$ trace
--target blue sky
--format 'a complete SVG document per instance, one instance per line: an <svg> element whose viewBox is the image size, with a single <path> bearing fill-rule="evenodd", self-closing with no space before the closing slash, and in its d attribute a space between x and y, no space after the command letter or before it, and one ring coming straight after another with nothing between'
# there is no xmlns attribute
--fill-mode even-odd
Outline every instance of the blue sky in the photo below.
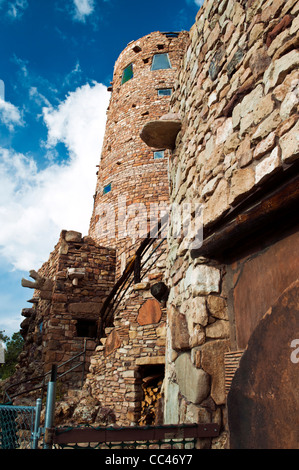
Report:
<svg viewBox="0 0 299 470"><path fill-rule="evenodd" d="M171 31L190 30L203 0L0 0L0 256L0 330L4 330L7 335L19 330L22 309L31 306L27 302L32 296L32 291L21 287L21 277L27 277L30 269L38 269L53 250L62 229L75 230L87 234L96 181L96 166L99 162L109 96L107 89L112 78L114 64L120 53L128 43L154 31Z"/></svg>

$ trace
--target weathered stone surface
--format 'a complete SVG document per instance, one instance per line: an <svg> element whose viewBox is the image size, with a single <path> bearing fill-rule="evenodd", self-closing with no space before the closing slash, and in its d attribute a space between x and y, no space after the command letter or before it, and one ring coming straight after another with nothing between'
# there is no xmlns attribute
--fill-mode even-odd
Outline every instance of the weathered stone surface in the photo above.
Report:
<svg viewBox="0 0 299 470"><path fill-rule="evenodd" d="M175 309L171 309L169 313L170 324L171 338L171 345L173 349L178 351L183 350L189 349L189 333L187 321L186 317L183 313L178 313Z"/></svg>
<svg viewBox="0 0 299 470"><path fill-rule="evenodd" d="M299 152L299 124L297 121L297 124L287 133L282 136L279 141L282 152L281 156L283 161L287 162L291 162L298 158Z"/></svg>
<svg viewBox="0 0 299 470"><path fill-rule="evenodd" d="M121 339L117 331L117 330L114 329L107 338L106 342L105 343L105 356L107 356L120 347L122 343Z"/></svg>
<svg viewBox="0 0 299 470"><path fill-rule="evenodd" d="M288 118L293 111L296 111L297 107L299 103L299 93L298 89L299 81L298 79L296 86L298 87L293 90L295 91L290 91L286 96L281 105L280 112L281 119L284 120Z"/></svg>
<svg viewBox="0 0 299 470"><path fill-rule="evenodd" d="M231 183L229 202L232 204L237 203L241 196L242 197L252 189L254 185L254 170L250 167L247 168L239 169L234 172L232 176Z"/></svg>
<svg viewBox="0 0 299 470"><path fill-rule="evenodd" d="M154 299L148 299L142 306L139 310L137 320L140 325L146 325L150 324L157 323L161 320L162 313L160 305L158 301Z"/></svg>
<svg viewBox="0 0 299 470"><path fill-rule="evenodd" d="M220 319L228 320L227 304L225 299L219 296L209 295L207 299L207 305L208 309L212 316L217 318Z"/></svg>
<svg viewBox="0 0 299 470"><path fill-rule="evenodd" d="M261 122L252 136L252 140L262 139L264 138L270 133L277 128L281 121L280 115L278 110L274 110L270 115Z"/></svg>
<svg viewBox="0 0 299 470"><path fill-rule="evenodd" d="M283 56L272 63L265 72L263 77L263 81L265 85L265 93L267 94L272 87L279 85L288 72L299 66L299 51L293 50Z"/></svg>
<svg viewBox="0 0 299 470"><path fill-rule="evenodd" d="M205 297L201 297L197 296L199 297L191 298L188 304L188 308L185 315L186 315L189 329L190 330L192 325L197 323L203 326L207 324L208 320L208 316Z"/></svg>
<svg viewBox="0 0 299 470"><path fill-rule="evenodd" d="M241 142L237 150L237 157L239 164L241 168L248 165L252 160L252 154L253 152L251 148L251 144L249 136L246 136Z"/></svg>
<svg viewBox="0 0 299 470"><path fill-rule="evenodd" d="M229 206L228 198L229 194L229 189L227 181L223 177L218 184L213 194L209 199L204 206L203 217L204 221L204 225L207 225L212 222L216 220L228 210Z"/></svg>
<svg viewBox="0 0 299 470"><path fill-rule="evenodd" d="M271 61L271 59L267 53L267 52L264 47L259 49L258 49L252 56L249 61L249 66L251 70L253 75L256 79L262 74L263 74L269 65Z"/></svg>
<svg viewBox="0 0 299 470"><path fill-rule="evenodd" d="M262 160L256 167L255 170L255 184L259 184L271 175L277 170L280 168L280 151L278 147L275 147L272 151L270 155Z"/></svg>
<svg viewBox="0 0 299 470"><path fill-rule="evenodd" d="M201 364L203 369L210 375L211 379L211 396L215 403L219 405L224 404L226 400L225 387L224 353L230 350L230 342L227 340L215 340L207 343L200 347L201 353Z"/></svg>
<svg viewBox="0 0 299 470"><path fill-rule="evenodd" d="M178 398L179 392L179 387L177 384L167 380L165 388L165 394L164 417L164 424L178 424L179 420L179 402Z"/></svg>
<svg viewBox="0 0 299 470"><path fill-rule="evenodd" d="M292 72L288 74L282 83L274 88L273 90L273 94L276 99L282 102L285 98L288 93L294 91L297 87L298 89L299 77L299 71L297 70L293 70Z"/></svg>
<svg viewBox="0 0 299 470"><path fill-rule="evenodd" d="M227 72L229 76L233 75L233 74L242 60L244 55L243 49L239 48L234 55L232 59L227 65Z"/></svg>
<svg viewBox="0 0 299 470"><path fill-rule="evenodd" d="M253 121L256 125L257 124L261 121L273 111L274 107L274 102L272 98L272 94L271 93L261 98L254 112L254 117Z"/></svg>
<svg viewBox="0 0 299 470"><path fill-rule="evenodd" d="M205 265L197 265L192 271L190 280L190 284L192 287L192 292L194 296L208 294L212 292L219 292L220 280L220 270L216 268Z"/></svg>
<svg viewBox="0 0 299 470"><path fill-rule="evenodd" d="M266 138L258 143L255 148L253 152L253 155L254 159L259 159L274 148L275 144L275 139L276 137L275 132L271 132Z"/></svg>
<svg viewBox="0 0 299 470"><path fill-rule="evenodd" d="M209 69L209 74L210 78L214 81L217 77L223 65L222 59L225 53L225 49L222 47L223 48L219 48L215 54L211 62Z"/></svg>
<svg viewBox="0 0 299 470"><path fill-rule="evenodd" d="M72 313L85 313L96 314L100 312L101 304L96 302L78 302L74 303L70 303L68 307L69 312Z"/></svg>
<svg viewBox="0 0 299 470"><path fill-rule="evenodd" d="M208 374L201 369L197 368L192 364L190 354L186 352L179 355L175 362L177 381L181 392L184 397L188 400L195 404L200 403L207 397L210 391L210 379Z"/></svg>
<svg viewBox="0 0 299 470"><path fill-rule="evenodd" d="M243 99L234 109L232 115L232 120L234 128L238 126L241 118L248 117L248 114L254 111L258 106L263 96L263 88L261 84L260 84L243 98ZM253 121L253 116L252 119Z"/></svg>
<svg viewBox="0 0 299 470"><path fill-rule="evenodd" d="M65 237L64 237L66 242L81 242L82 240L82 234L80 232L72 231L68 231L65 233Z"/></svg>
<svg viewBox="0 0 299 470"><path fill-rule="evenodd" d="M274 39L276 37L289 26L292 22L292 17L289 15L285 15L277 25L273 27L273 29L269 32L267 36L266 43L268 49L271 43Z"/></svg>
<svg viewBox="0 0 299 470"><path fill-rule="evenodd" d="M217 320L216 322L209 324L206 328L206 336L209 338L228 338L229 336L229 322L225 320Z"/></svg>

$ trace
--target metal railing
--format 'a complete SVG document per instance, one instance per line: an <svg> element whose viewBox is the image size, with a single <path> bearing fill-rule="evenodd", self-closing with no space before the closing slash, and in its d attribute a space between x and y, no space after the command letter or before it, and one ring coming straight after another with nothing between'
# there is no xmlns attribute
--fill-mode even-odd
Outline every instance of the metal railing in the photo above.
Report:
<svg viewBox="0 0 299 470"><path fill-rule="evenodd" d="M0 449L36 449L38 440L40 436L40 427L41 399L37 399L36 406L22 406L0 405Z"/></svg>
<svg viewBox="0 0 299 470"><path fill-rule="evenodd" d="M114 315L129 289L132 285L140 282L157 262L166 251L166 247L162 248L166 241L166 237L163 237L163 232L168 223L168 214L166 214L158 223L154 229L150 231L140 244L134 255L127 264L122 275L116 283L105 301L100 312L98 331L98 338L99 340L102 336L106 327L111 325L113 321Z"/></svg>
<svg viewBox="0 0 299 470"><path fill-rule="evenodd" d="M90 426L78 427L52 428L47 434L46 441L47 445L57 449L71 448L112 449L195 449L197 440L201 438L211 438L219 436L220 430L219 424L215 423L208 423L204 424L188 424L172 425L125 427L96 427Z"/></svg>
<svg viewBox="0 0 299 470"><path fill-rule="evenodd" d="M16 382L8 386L3 392L3 403L12 402L13 399L22 395L31 393L32 391L42 390L41 399L43 399L44 393L47 387L47 382L51 374L51 370L44 374L39 376L32 377L28 379L22 381ZM57 366L57 370L61 368L68 364L69 364L83 356L83 360L60 374L57 374L57 379L62 377L80 367L82 367L81 386L83 386L85 369L86 355L86 340L85 338L84 343L83 351L75 355ZM33 387L14 394L9 395L8 391L14 388L19 387L27 383L37 382L35 381L42 382Z"/></svg>

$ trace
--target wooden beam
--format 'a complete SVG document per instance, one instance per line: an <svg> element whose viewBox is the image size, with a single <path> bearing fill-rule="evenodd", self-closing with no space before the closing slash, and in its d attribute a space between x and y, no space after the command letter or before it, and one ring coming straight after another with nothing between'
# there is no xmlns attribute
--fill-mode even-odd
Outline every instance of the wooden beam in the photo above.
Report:
<svg viewBox="0 0 299 470"><path fill-rule="evenodd" d="M286 182L275 191L272 192L260 200L256 201L249 208L244 208L229 221L222 220L222 225L209 234L203 242L201 247L190 251L193 259L199 257L205 257L209 259L222 260L232 257L237 252L242 251L242 247L247 247L275 232L279 232L288 227L293 226L299 223L298 211L299 195L299 177L298 175L291 180Z"/></svg>
<svg viewBox="0 0 299 470"><path fill-rule="evenodd" d="M154 426L123 427L81 428L70 428L68 431L63 428L56 428L54 433L52 433L53 444L59 444L95 442L115 442L138 441L152 441L166 439L199 438L210 437L215 437L219 435L220 428L218 424L214 423L209 423L205 424L197 424L170 426L165 425L156 427Z"/></svg>

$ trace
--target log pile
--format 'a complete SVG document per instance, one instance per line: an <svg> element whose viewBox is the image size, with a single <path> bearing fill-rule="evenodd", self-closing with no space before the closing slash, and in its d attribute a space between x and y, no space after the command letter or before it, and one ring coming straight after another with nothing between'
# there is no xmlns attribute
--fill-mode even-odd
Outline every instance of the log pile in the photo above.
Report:
<svg viewBox="0 0 299 470"><path fill-rule="evenodd" d="M161 389L163 378L159 373L159 375L151 376L144 378L142 386L144 394L143 399L141 403L141 417L138 422L140 426L151 425L158 424L159 418L159 411L162 398Z"/></svg>

